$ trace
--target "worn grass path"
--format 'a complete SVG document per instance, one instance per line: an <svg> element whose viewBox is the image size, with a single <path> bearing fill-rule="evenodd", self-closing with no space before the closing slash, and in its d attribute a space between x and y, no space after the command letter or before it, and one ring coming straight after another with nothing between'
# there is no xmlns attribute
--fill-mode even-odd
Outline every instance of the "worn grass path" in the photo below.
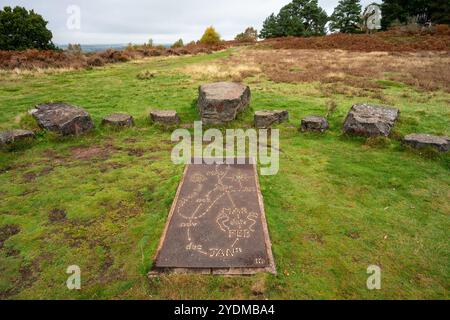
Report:
<svg viewBox="0 0 450 320"><path fill-rule="evenodd" d="M0 153L0 298L175 299L259 299L398 299L449 299L450 250L449 237L450 192L449 157L428 152L423 154L403 149L397 140L370 140L342 137L341 125L348 110L356 102L383 102L371 98L321 94L320 83L287 84L270 82L261 74L244 79L252 88L252 108L229 127L251 127L253 110L287 108L292 116L290 122L280 126L281 146L280 172L276 176L260 177L278 274L235 278L171 275L148 280L147 275L184 167L171 164L170 132L153 126L146 119L151 108L170 108L178 111L185 126L197 119L195 104L198 84L209 79L196 79L183 71L187 65L221 61L231 54L245 54L245 49L191 57L158 58L109 66L91 70L42 75L0 75L0 130L30 124L30 119L18 117L36 104L51 101L63 101L82 106L91 113L97 126L93 132L80 138L60 138L42 132L34 145ZM413 88L388 82L383 93L403 114L395 133L396 137L415 131L450 135L449 94L441 92L419 92ZM301 134L297 130L301 117L311 114L326 115L329 99L337 102L337 109L329 116L331 130L325 135ZM116 111L126 111L138 120L135 128L118 131L99 127L102 117ZM370 264L382 267L382 291L366 290L366 269ZM68 265L80 265L82 272L82 291L69 291L65 286ZM138 80L137 74L148 69L156 76L147 80Z"/></svg>

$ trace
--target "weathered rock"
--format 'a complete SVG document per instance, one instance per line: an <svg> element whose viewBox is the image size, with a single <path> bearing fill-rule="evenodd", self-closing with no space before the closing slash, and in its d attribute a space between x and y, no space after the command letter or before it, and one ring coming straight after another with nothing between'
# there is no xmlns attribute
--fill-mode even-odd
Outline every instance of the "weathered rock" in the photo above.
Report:
<svg viewBox="0 0 450 320"><path fill-rule="evenodd" d="M329 124L326 118L318 116L308 116L301 120L301 131L304 132L310 131L315 132L324 132L329 129Z"/></svg>
<svg viewBox="0 0 450 320"><path fill-rule="evenodd" d="M22 141L34 138L35 134L31 131L27 130L15 129L10 131L2 132L0 134L0 145L4 145L13 144L13 143Z"/></svg>
<svg viewBox="0 0 450 320"><path fill-rule="evenodd" d="M134 125L134 120L132 116L127 114L121 113L114 113L102 119L102 125L108 125L120 127L130 127Z"/></svg>
<svg viewBox="0 0 450 320"><path fill-rule="evenodd" d="M150 113L150 117L153 122L158 123L165 125L174 125L179 124L180 120L176 111L172 110L155 110Z"/></svg>
<svg viewBox="0 0 450 320"><path fill-rule="evenodd" d="M284 110L277 110L267 111L263 110L265 111L257 111L254 116L255 126L258 128L268 128L275 124L278 124L288 120L289 119L289 115L288 111Z"/></svg>
<svg viewBox="0 0 450 320"><path fill-rule="evenodd" d="M398 109L365 104L360 105L354 105L351 109L344 123L344 132L348 134L371 137L378 136L389 136L389 135L399 116L400 112Z"/></svg>
<svg viewBox="0 0 450 320"><path fill-rule="evenodd" d="M410 134L403 139L403 144L410 146L414 148L419 149L427 147L433 147L437 149L442 152L446 152L450 150L450 137L445 137L437 136L426 134Z"/></svg>
<svg viewBox="0 0 450 320"><path fill-rule="evenodd" d="M30 111L41 127L50 131L56 132L62 135L77 135L82 134L90 130L94 127L91 117L88 112L81 108L63 103L49 103L36 106L36 109Z"/></svg>
<svg viewBox="0 0 450 320"><path fill-rule="evenodd" d="M235 120L238 113L244 110L249 105L251 96L250 87L238 83L224 82L220 82L218 83L213 83L200 86L199 90L198 107L202 122L205 124L223 124Z"/></svg>

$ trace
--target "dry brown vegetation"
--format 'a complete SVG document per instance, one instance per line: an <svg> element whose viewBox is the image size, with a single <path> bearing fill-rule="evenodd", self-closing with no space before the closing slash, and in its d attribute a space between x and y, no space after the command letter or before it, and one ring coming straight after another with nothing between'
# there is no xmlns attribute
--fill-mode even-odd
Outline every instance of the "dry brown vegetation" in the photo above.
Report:
<svg viewBox="0 0 450 320"><path fill-rule="evenodd" d="M195 78L208 78L218 80L228 80L241 81L250 76L262 76L272 81L283 83L320 82L322 90L329 94L339 93L351 95L376 96L381 94L381 90L387 86L399 86L406 84L426 91L442 90L450 92L450 52L362 52L339 50L262 50L249 49L241 50L227 58L214 63L191 65L183 70Z"/></svg>
<svg viewBox="0 0 450 320"><path fill-rule="evenodd" d="M360 34L335 34L323 37L297 38L292 37L266 40L256 44L256 48L282 49L327 50L343 50L365 52L405 52L428 51L450 51L450 26L442 25L427 30L406 28L400 28L372 35ZM159 46L142 45L138 46L130 46L123 50L108 50L96 53L88 54L66 51L41 51L37 50L15 51L0 51L0 70L16 70L79 69L104 65L110 63L121 62L155 56L173 56L206 53L220 50L234 46L242 46L243 44L237 41L227 41L218 45L210 46L194 43L178 48L166 48ZM244 73L255 73L259 67L251 66L249 70L240 70L232 72L231 77L238 78ZM214 74L223 74L220 76L230 76L229 71L220 69L210 71ZM202 70L192 70L192 74L206 73ZM249 65L243 65L242 68L246 69Z"/></svg>
<svg viewBox="0 0 450 320"><path fill-rule="evenodd" d="M271 39L245 48L238 48L227 58L213 62L187 65L182 71L197 79L241 81L251 76L262 76L271 81L283 83L321 82L320 90L326 95L343 94L354 96L370 96L383 100L382 89L388 86L399 86L406 84L425 91L443 90L450 93L450 28L446 26L437 26L426 31L421 30L397 29L372 35L360 35L337 34L323 37ZM38 72L59 72L139 59L155 56L169 56L208 53L234 46L241 46L238 42L231 41L215 46L193 44L173 49L151 46L130 46L124 50L109 50L92 54L84 54L65 51L46 51L30 50L22 52L0 51L0 69L13 70L17 73ZM154 72L142 72L137 78L147 79L155 77Z"/></svg>
<svg viewBox="0 0 450 320"><path fill-rule="evenodd" d="M15 51L0 51L0 69L7 70L34 70L57 69L79 69L98 66L102 66L110 63L125 62L131 60L155 56L174 56L194 54L207 53L224 49L229 45L227 44L212 46L206 46L198 44L191 44L180 48L174 48L167 49L163 47L145 46L131 46L123 50L115 50L111 49L101 52L91 54L73 53L65 51L47 51L37 50Z"/></svg>
<svg viewBox="0 0 450 320"><path fill-rule="evenodd" d="M431 29L422 30L399 28L391 30L387 32L380 32L372 35L364 34L334 34L323 37L312 37L308 38L296 37L269 39L260 43L259 45L276 49L310 49L331 50L336 49L368 52L379 51L393 52L400 51L450 51L450 27L446 25L438 25Z"/></svg>
<svg viewBox="0 0 450 320"><path fill-rule="evenodd" d="M253 61L258 61L264 72L274 82L304 82L319 81L323 83L342 83L361 88L379 88L384 85L373 81L382 79L402 82L426 90L435 90L442 89L450 91L450 54L446 52L419 52L399 53L377 52L364 53L339 50L323 51L318 52L313 50L283 50L259 51L255 50L250 52Z"/></svg>
<svg viewBox="0 0 450 320"><path fill-rule="evenodd" d="M198 80L205 78L208 78L212 80L232 80L238 82L242 81L245 78L258 74L262 72L261 66L256 63L257 62L252 62L247 59L249 57L241 57L245 60L242 64L234 59L230 59L223 61L215 63L201 64L195 64L189 65L184 68L184 72L188 74L195 79Z"/></svg>

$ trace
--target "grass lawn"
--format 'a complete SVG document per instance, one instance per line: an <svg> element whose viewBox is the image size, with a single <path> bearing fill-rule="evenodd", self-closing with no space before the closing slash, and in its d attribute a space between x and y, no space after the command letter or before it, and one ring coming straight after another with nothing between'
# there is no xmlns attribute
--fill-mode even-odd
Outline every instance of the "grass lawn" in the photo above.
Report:
<svg viewBox="0 0 450 320"><path fill-rule="evenodd" d="M206 55L154 58L86 70L48 73L21 73L5 72L0 74L0 130L33 125L25 112L35 105L51 101L61 101L81 106L90 112L96 124L95 131L81 137L60 138L52 134L40 133L33 145L0 151L0 298L93 299L370 299L449 299L450 251L450 158L448 154L439 155L429 150L421 153L404 149L397 138L413 132L450 135L450 96L448 88L429 90L391 80L389 74L373 78L374 88L363 90L348 83L313 81L272 81L258 61L253 61L250 66L236 65L251 52L244 47ZM252 88L251 110L245 112L230 128L252 127L252 111L266 109L287 109L290 113L290 122L280 125L280 171L278 175L260 177L278 276L262 274L250 277L228 277L188 275L169 275L148 279L146 275L149 270L184 168L171 163L170 154L173 144L170 140L171 131L150 125L147 117L151 109L177 109L184 125L191 125L198 117L195 105L198 84L219 79L231 80L237 77ZM352 104L360 102L394 105L401 110L401 118L391 139L375 139L349 138L342 135L342 123ZM301 134L298 130L301 118L310 114L328 115L331 128L326 134ZM130 129L116 130L100 127L101 117L120 111L129 113L136 118L136 126ZM66 268L71 265L80 265L82 273L82 291L69 291L66 286ZM368 265L379 265L382 271L382 290L369 291L366 287ZM207 65L217 65L216 72L197 72ZM138 77L144 70L154 74L151 78ZM302 68L291 67L292 72L302 72ZM238 67L241 73L232 72Z"/></svg>

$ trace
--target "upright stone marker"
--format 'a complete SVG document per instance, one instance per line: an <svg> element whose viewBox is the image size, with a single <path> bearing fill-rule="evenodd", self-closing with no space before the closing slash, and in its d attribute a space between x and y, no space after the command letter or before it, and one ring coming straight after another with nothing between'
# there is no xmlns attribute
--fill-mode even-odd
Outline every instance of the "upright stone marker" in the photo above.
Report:
<svg viewBox="0 0 450 320"><path fill-rule="evenodd" d="M215 274L253 274L259 272L267 272L276 273L265 215L263 202L257 176L256 166L252 164L215 165L199 164L193 164L186 167L182 181L178 189L156 257L154 268L154 273L165 272L171 272Z"/></svg>
<svg viewBox="0 0 450 320"><path fill-rule="evenodd" d="M238 83L228 82L219 82L200 86L199 90L198 107L202 122L206 125L217 124L225 124L236 119L237 115L245 109L249 105L251 97L250 87Z"/></svg>

